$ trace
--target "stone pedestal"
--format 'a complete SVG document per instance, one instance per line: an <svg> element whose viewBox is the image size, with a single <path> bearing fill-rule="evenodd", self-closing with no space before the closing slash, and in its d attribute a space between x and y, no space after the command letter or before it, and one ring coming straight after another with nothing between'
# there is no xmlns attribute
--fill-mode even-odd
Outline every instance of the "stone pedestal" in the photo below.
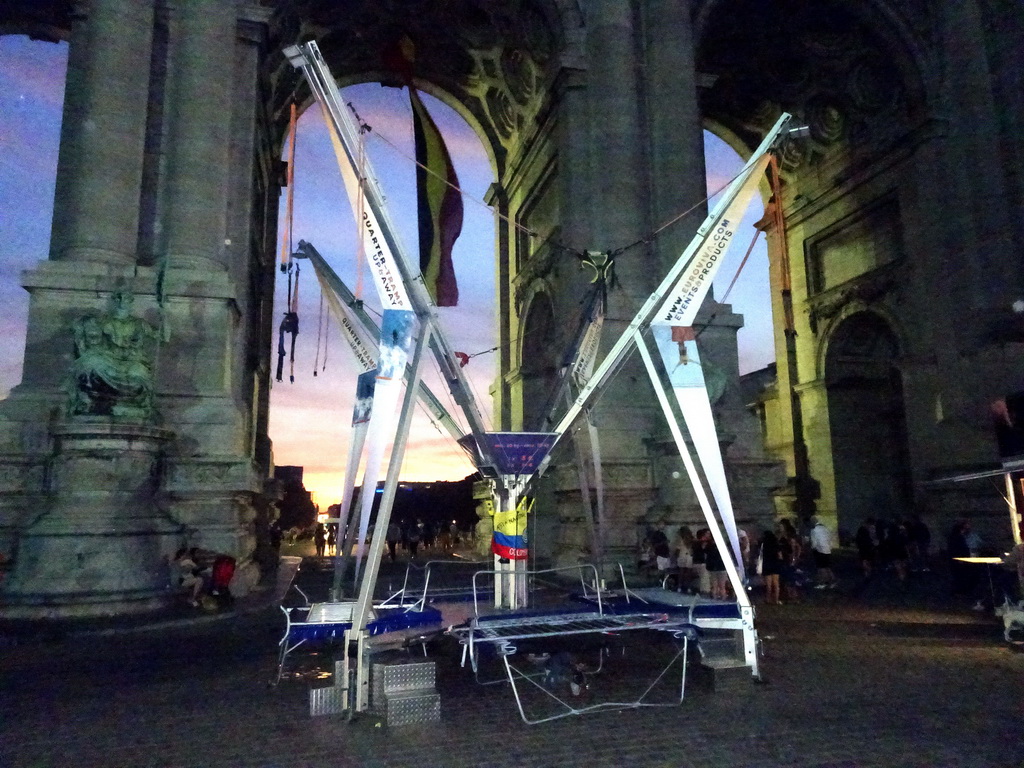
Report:
<svg viewBox="0 0 1024 768"><path fill-rule="evenodd" d="M146 612L164 606L171 597L169 561L184 535L183 526L158 509L155 502L162 476L161 453L172 432L151 426L118 423L108 418L85 418L56 424L52 431L55 449L50 467L49 502L19 536L13 569L1 595L3 618L75 618Z"/></svg>

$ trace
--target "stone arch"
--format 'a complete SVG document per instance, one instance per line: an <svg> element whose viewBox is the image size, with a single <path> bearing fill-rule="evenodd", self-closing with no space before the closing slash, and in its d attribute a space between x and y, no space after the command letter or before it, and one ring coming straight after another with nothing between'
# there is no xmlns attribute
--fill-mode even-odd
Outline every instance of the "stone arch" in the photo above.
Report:
<svg viewBox="0 0 1024 768"><path fill-rule="evenodd" d="M287 104L308 101L304 83L279 52L283 47L304 40L316 39L328 65L340 85L369 81L400 87L402 79L387 63L388 51L405 35L417 49L412 75L417 86L453 107L480 134L500 179L510 152L515 150L519 131L540 112L545 101L545 84L553 77L564 41L563 23L577 23L562 0L527 0L506 4L484 4L467 0L455 4L433 0L366 0L339 7L337 3L321 0L307 3L277 2L272 22L270 44L273 51L267 62L271 90L267 100L280 145L287 120Z"/></svg>
<svg viewBox="0 0 1024 768"><path fill-rule="evenodd" d="M905 357L907 347L906 340L897 320L883 306L855 300L846 305L836 316L823 331L816 360L816 377L827 383L836 375L836 371L830 371L828 365L834 361L837 354L845 354L842 350L849 346L848 337L850 329L862 324L867 328L869 326L877 331L884 326L894 347L891 355L881 355L861 354L863 359L874 359L880 357L900 361Z"/></svg>
<svg viewBox="0 0 1024 768"><path fill-rule="evenodd" d="M907 322L905 285L913 260L925 257L909 251L905 221L915 217L912 162L895 171L908 149L913 157L935 111L938 77L939 5L926 0L897 4L885 0L845 3L827 0L812 7L794 0L721 2L705 0L694 14L697 65L707 81L700 95L703 125L747 157L782 110L794 114L794 124L810 126L810 138L787 145L780 158L780 196L762 190L769 207L782 209L787 231L778 232L771 217L766 216L774 316L778 391L785 422L780 434L768 435L768 442L793 447L772 452L791 461L792 475L784 495L795 494L793 509L831 514L839 507L842 527L855 522L848 499L861 456L829 441L829 423L833 417L842 420L844 398L852 399L853 383L841 383L829 352L847 320L870 306L878 318L900 318L886 323L898 346L897 358L911 352L896 330ZM895 407L901 470L909 477L902 380L893 372L881 409ZM905 476L878 493L904 503L907 492ZM883 379L866 377L858 385L880 397ZM816 278L825 263L836 268L829 283Z"/></svg>
<svg viewBox="0 0 1024 768"><path fill-rule="evenodd" d="M901 343L890 323L879 312L854 311L837 321L830 332L824 355L823 375L827 397L835 488L835 507L841 532L852 533L860 521L868 516L883 517L890 520L906 516L912 511L912 488L903 386Z"/></svg>
<svg viewBox="0 0 1024 768"><path fill-rule="evenodd" d="M745 0L725 5L713 0L704 4L698 12L698 67L715 81L702 92L702 110L706 123L716 123L727 130L715 130L739 151L742 142L748 154L783 109L811 128L811 138L800 145L793 144L783 158L785 168L790 174L805 166L819 167L827 157L843 154L840 162L852 162L855 156L887 149L928 112L929 70L919 39L930 34L931 15L895 11L882 2L861 4L819 3L812 7L787 0L769 4ZM907 28L914 18L919 19L918 29Z"/></svg>

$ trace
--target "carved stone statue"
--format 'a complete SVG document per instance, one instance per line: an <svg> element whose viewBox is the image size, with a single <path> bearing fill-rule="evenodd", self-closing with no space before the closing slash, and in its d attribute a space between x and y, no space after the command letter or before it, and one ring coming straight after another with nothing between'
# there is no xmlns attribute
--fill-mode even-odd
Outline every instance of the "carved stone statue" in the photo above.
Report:
<svg viewBox="0 0 1024 768"><path fill-rule="evenodd" d="M151 423L155 417L152 360L152 352L157 335L157 329L145 321L131 315L134 297L128 292L116 292L111 295L107 311L103 314L86 316L75 321L73 328L76 358L71 368L69 386L68 415L104 415Z"/></svg>

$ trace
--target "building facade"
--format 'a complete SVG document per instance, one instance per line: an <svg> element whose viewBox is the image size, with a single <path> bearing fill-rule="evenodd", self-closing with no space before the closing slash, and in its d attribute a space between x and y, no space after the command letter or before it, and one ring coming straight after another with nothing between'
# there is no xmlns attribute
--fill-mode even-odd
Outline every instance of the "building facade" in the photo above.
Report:
<svg viewBox="0 0 1024 768"><path fill-rule="evenodd" d="M616 256L603 350L608 348L697 229L705 196L702 129L711 130L746 156L783 110L810 128L807 141L791 144L764 186L778 377L757 396L754 417L739 385L735 337L743 319L711 298L699 318L703 354L728 380L714 406L740 522L758 528L779 515L820 514L845 529L867 514L989 515L1000 503L988 492L925 489L925 481L996 459L987 406L1020 386L1022 268L1017 246L1023 233L1021 6L1010 0L732 0L354 0L342 3L319 0L14 0L0 9L0 31L69 40L70 52L50 258L23 276L31 301L23 381L0 406L0 543L15 562L3 596L7 609L29 615L145 610L162 600L156 562L183 531L250 564L271 455L267 424L276 216L288 107L310 98L280 50L297 41L316 38L340 86L365 80L400 85L386 53L403 35L415 42L415 84L456 108L477 131L493 162L501 374L492 392L501 429L535 428L590 277L576 255L595 250ZM626 365L597 407L609 512L608 553L629 560L639 523L700 521L692 494L680 480L668 433L639 366ZM73 323L101 309L114 292L131 292L138 316L163 333L153 368L156 412L151 424L68 415L64 379L74 359ZM586 556L578 481L567 453L557 457L537 509L548 508L548 555L566 563ZM104 501L112 484L130 489L116 505ZM114 583L101 574L135 570L136 577Z"/></svg>

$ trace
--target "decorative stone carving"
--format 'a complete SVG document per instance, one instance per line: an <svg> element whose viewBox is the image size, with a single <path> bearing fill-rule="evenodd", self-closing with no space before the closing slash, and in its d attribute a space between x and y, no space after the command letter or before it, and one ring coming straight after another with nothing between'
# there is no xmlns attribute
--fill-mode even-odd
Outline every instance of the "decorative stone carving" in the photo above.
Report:
<svg viewBox="0 0 1024 768"><path fill-rule="evenodd" d="M903 136L924 110L921 83L906 79L911 70L896 59L903 54L840 3L825 3L783 15L783 10L770 11L758 26L746 29L736 23L745 11L745 3L721 4L709 15L698 58L699 70L719 76L715 86L700 93L704 115L727 127L753 148L783 110L811 127L811 138L786 148L782 163L783 172L791 173L801 167L818 165L830 154L841 151L869 155L885 151ZM782 35L764 35L763 28L776 25L787 32Z"/></svg>
<svg viewBox="0 0 1024 768"><path fill-rule="evenodd" d="M530 257L517 274L514 280L514 294L517 310L521 312L527 301L539 287L546 285L548 280L551 276L556 264L555 253L551 248L543 248Z"/></svg>
<svg viewBox="0 0 1024 768"><path fill-rule="evenodd" d="M67 408L69 416L109 416L142 423L152 423L155 418L153 390L152 349L157 337L157 329L145 321L130 315L135 298L128 292L116 292L111 295L107 313L79 318L73 326L76 359L71 368L68 384L69 394Z"/></svg>
<svg viewBox="0 0 1024 768"><path fill-rule="evenodd" d="M905 276L900 276L893 267L884 267L874 272L864 275L834 289L824 292L809 299L808 304L809 320L812 331L817 333L821 324L837 316L845 308L855 302L866 307L876 304L889 294L898 289Z"/></svg>
<svg viewBox="0 0 1024 768"><path fill-rule="evenodd" d="M897 91L887 81L887 65L878 55L867 54L855 62L850 71L847 86L847 93L855 106L866 113L873 114L895 107Z"/></svg>
<svg viewBox="0 0 1024 768"><path fill-rule="evenodd" d="M492 123L499 135L506 139L510 138L517 128L517 114L512 101L506 93L493 86L487 92L485 100Z"/></svg>
<svg viewBox="0 0 1024 768"><path fill-rule="evenodd" d="M514 100L521 105L527 104L533 94L535 88L533 66L526 53L519 49L506 49L501 56L501 66L509 92Z"/></svg>
<svg viewBox="0 0 1024 768"><path fill-rule="evenodd" d="M443 88L474 114L492 143L500 176L505 153L519 138L517 134L540 110L544 99L540 84L556 64L555 52L560 35L556 18L549 18L537 2L500 4L471 0L444 3L439 0L366 0L340 5L333 0L314 0L282 10L272 25L271 40L291 43L298 39L317 39L332 73L343 84L371 72L388 77L382 55L400 34L406 34L417 47L415 76ZM274 57L274 73L267 78L274 84L271 110L282 136L288 117L283 105L305 90L282 57ZM387 84L400 85L397 75Z"/></svg>
<svg viewBox="0 0 1024 768"><path fill-rule="evenodd" d="M818 97L812 97L808 102L805 108L805 116L813 137L824 144L832 144L843 138L846 121L841 109L826 98Z"/></svg>

